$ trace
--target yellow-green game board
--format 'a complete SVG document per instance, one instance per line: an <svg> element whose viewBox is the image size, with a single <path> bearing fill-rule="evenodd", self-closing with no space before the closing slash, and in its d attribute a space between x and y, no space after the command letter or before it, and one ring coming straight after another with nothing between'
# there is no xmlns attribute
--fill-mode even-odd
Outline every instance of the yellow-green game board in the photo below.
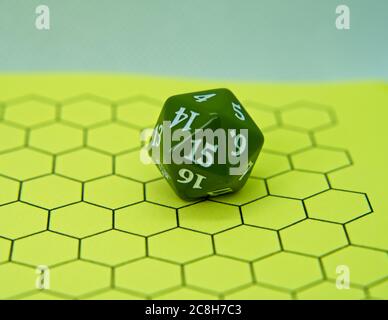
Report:
<svg viewBox="0 0 388 320"><path fill-rule="evenodd" d="M388 299L388 150L388 84L375 82L365 83L294 85L213 82L128 76L93 75L2 75L0 81L0 297L4 299L266 299ZM154 125L163 102L169 95L226 86L236 94L264 132L267 142L247 184L239 193L193 203L185 202L176 197L153 165L144 165L139 160L139 130ZM336 289L337 272L344 266L350 271L350 289ZM48 289L36 289L42 267L47 265Z"/></svg>

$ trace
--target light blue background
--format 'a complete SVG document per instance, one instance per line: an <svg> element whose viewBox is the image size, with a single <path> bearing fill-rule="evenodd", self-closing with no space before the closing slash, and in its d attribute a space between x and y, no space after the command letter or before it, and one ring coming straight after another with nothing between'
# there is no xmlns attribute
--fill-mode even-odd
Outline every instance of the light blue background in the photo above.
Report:
<svg viewBox="0 0 388 320"><path fill-rule="evenodd" d="M29 71L82 71L131 73L206 78L270 81L300 81L362 79L388 79L388 0L337 0L130 0L54 0L0 0L0 72ZM345 3L351 9L351 30L339 32L335 27L335 6ZM49 5L51 12L51 31L39 31L35 29L35 7L39 4Z"/></svg>

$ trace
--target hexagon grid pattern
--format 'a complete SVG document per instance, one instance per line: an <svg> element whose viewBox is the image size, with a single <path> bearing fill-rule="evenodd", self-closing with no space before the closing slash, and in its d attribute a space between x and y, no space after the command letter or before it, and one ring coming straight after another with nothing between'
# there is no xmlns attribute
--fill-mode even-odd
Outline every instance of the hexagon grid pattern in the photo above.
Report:
<svg viewBox="0 0 388 320"><path fill-rule="evenodd" d="M238 193L195 202L186 202L176 197L153 165L143 165L139 159L140 142L138 136L141 128L152 127L161 107L160 102L146 96L132 97L119 101L87 94L60 101L34 95L4 101L1 107L0 133L0 299L244 299L387 298L387 252L378 248L351 243L347 228L349 223L365 218L374 211L366 193L332 188L330 174L353 165L352 157L347 150L317 144L315 134L338 124L332 109L309 102L298 103L277 109L253 103L245 105L266 135L265 147L246 186ZM349 290L336 290L336 267L345 261L351 269L354 279ZM36 289L37 265L49 267L50 285L48 289ZM357 263L363 260L369 261L370 267L366 271Z"/></svg>

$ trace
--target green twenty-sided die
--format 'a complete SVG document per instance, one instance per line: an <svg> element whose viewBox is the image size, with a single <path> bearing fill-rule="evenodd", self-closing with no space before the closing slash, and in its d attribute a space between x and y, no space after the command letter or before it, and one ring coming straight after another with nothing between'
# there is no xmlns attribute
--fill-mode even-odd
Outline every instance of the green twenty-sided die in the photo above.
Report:
<svg viewBox="0 0 388 320"><path fill-rule="evenodd" d="M149 153L163 175L174 190L180 197L188 200L234 192L242 188L246 181L256 161L264 142L264 136L246 110L231 91L227 89L215 89L198 92L176 95L167 99L160 114L149 145Z"/></svg>

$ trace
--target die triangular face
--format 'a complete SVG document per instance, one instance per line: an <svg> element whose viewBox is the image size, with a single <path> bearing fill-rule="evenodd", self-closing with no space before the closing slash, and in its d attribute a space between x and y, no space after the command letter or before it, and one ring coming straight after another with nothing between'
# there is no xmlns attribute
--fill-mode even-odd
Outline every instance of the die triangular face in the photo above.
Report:
<svg viewBox="0 0 388 320"><path fill-rule="evenodd" d="M228 113L219 112L221 123L221 127L229 129L229 135L233 143L230 152L240 153L239 159L230 158L230 168L234 168L232 170L229 184L232 188L235 191L239 190L245 183L253 166L257 159L264 143L264 135L246 110L234 95L233 93L226 89L222 89L225 94L224 106L224 110L227 109ZM246 153L241 152L243 148Z"/></svg>
<svg viewBox="0 0 388 320"><path fill-rule="evenodd" d="M201 99L195 99L199 95L193 94L183 94L170 97L165 103L163 109L163 118L158 120L171 121L171 127L175 129L189 130L206 126L206 124L210 118L214 118L215 114L215 108L210 106L209 101L205 101ZM212 97L208 99L214 99L217 97Z"/></svg>

